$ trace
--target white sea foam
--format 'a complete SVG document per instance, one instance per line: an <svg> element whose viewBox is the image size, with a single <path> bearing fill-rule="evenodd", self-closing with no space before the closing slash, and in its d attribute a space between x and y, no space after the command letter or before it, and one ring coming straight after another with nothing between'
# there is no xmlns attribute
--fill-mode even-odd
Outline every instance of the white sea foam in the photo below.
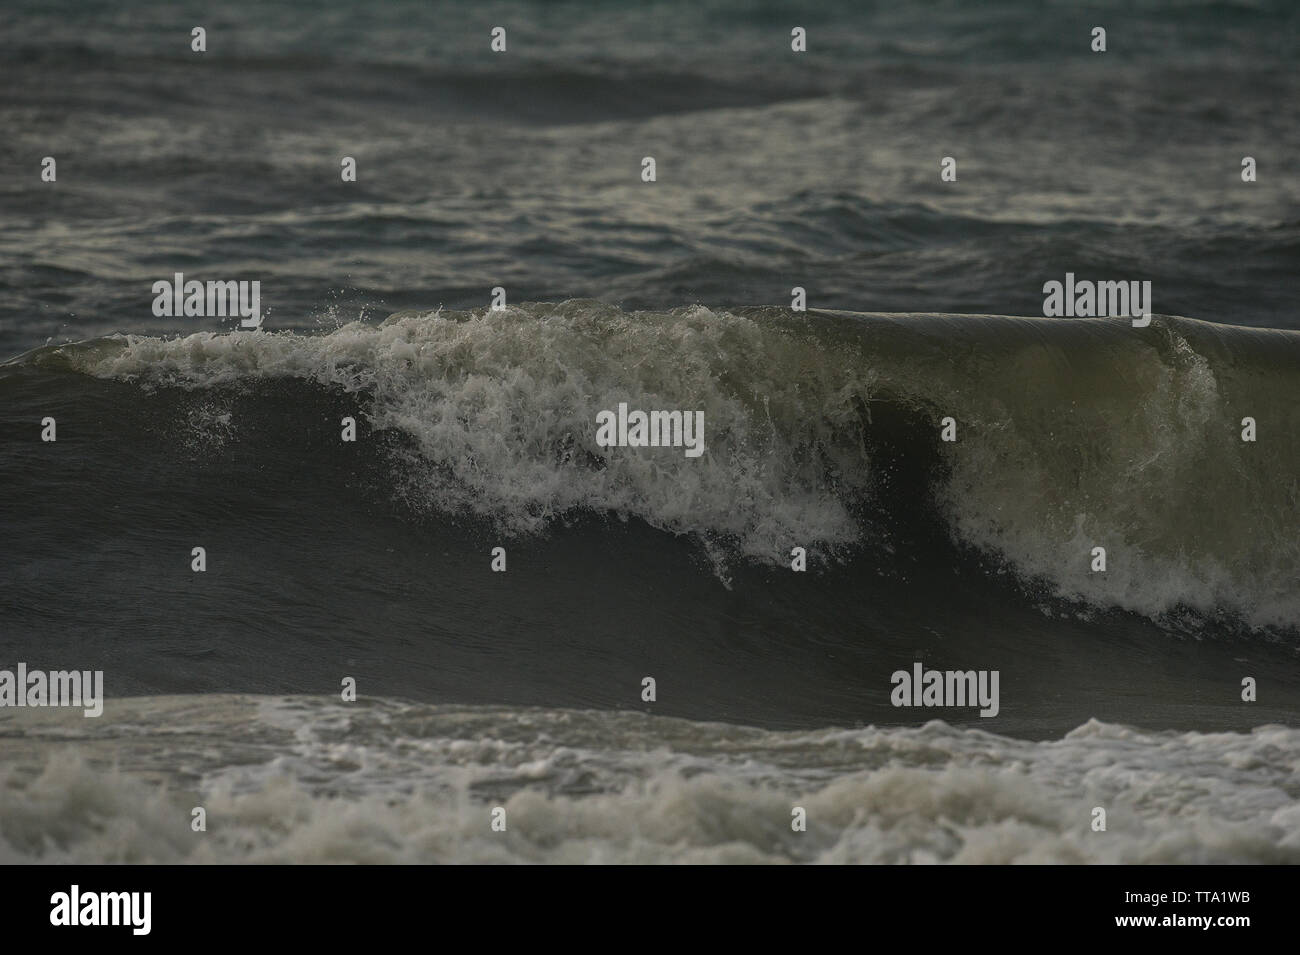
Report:
<svg viewBox="0 0 1300 955"><path fill-rule="evenodd" d="M701 308L636 315L588 302L468 314L402 314L378 326L354 323L322 336L258 333L198 334L179 339L128 337L86 363L94 374L198 389L292 376L364 394L373 427L398 429L415 443L401 491L411 502L472 511L516 532L537 531L557 516L582 508L639 518L663 530L725 540L744 555L773 561L796 543L831 546L857 541L858 531L834 485L850 489L866 480L867 465L852 397L868 390L867 364L848 353L827 355L816 337ZM709 449L698 459L599 447L596 441L596 413L622 401L648 407L686 407L710 421Z"/></svg>
<svg viewBox="0 0 1300 955"><path fill-rule="evenodd" d="M1248 733L1152 733L1090 721L1057 741L1029 742L934 722L918 728L776 732L631 714L432 706L383 701L344 707L329 699L206 696L115 701L111 717L89 728L55 712L28 713L8 722L0 750L0 862L467 862L1300 863L1300 730L1263 725ZM498 804L507 810L507 831L492 832L488 812ZM190 832L190 808L207 809L208 832ZM791 831L792 807L807 809L808 831ZM1093 832L1092 809L1107 809L1107 831Z"/></svg>

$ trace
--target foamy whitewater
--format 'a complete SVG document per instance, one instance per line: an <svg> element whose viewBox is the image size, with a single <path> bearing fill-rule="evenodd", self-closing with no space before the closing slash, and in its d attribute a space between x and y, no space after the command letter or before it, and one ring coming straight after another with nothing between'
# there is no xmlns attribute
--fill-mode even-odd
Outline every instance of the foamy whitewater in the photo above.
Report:
<svg viewBox="0 0 1300 955"><path fill-rule="evenodd" d="M1300 863L1300 731L1264 725L1248 733L1151 733L1091 720L1059 740L1034 743L932 722L918 728L777 732L624 713L433 706L386 700L344 705L332 699L214 696L118 700L111 725L58 713L1 713L0 862L591 863ZM1107 806L1108 831L1090 831L1091 809ZM791 831L791 811L796 805L807 810L808 831ZM190 831L192 807L207 809L207 832ZM490 831L490 810L506 809L507 831Z"/></svg>

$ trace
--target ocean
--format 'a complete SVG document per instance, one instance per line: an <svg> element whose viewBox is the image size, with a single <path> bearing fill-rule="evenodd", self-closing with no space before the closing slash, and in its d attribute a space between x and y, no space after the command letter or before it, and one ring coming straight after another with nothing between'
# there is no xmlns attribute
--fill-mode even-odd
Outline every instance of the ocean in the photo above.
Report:
<svg viewBox="0 0 1300 955"><path fill-rule="evenodd" d="M1060 3L488 2L137 4L14 0L0 13L0 859L41 863L1300 863L1300 244L1299 7L1287 0ZM1067 280L1151 282L1149 323L1128 316L1045 317L1045 284ZM702 413L703 450L601 443L597 420L621 408ZM6 699L3 678L26 671L103 671L103 715ZM260 323L171 307L177 273L190 282L260 282ZM897 683L928 671L997 674L995 702L937 705Z"/></svg>

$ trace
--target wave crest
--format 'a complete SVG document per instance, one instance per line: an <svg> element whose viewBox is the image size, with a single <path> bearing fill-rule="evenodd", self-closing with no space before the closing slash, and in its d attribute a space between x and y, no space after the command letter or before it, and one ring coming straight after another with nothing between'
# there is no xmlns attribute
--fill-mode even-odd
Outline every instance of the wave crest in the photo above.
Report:
<svg viewBox="0 0 1300 955"><path fill-rule="evenodd" d="M244 331L166 339L129 336L41 351L27 360L160 388L211 389L292 377L358 395L372 426L404 436L394 491L415 507L474 513L513 533L533 533L576 511L606 513L697 538L715 553L781 564L795 544L828 555L879 542L877 530L907 511L938 514L954 543L988 553L1060 597L1166 618L1183 610L1236 616L1254 626L1294 626L1300 619L1300 535L1297 531L1297 414L1293 399L1300 362L1300 333L1236 328L1159 315L1147 330L1105 319L1055 320L963 315L873 315L760 308L631 312L588 300L468 312L401 312L378 325L356 322L319 336ZM704 411L705 454L692 460L676 449L601 448L595 442L596 414L626 401L631 408ZM938 440L945 416L957 421L957 442ZM1258 441L1241 441L1242 418L1256 419ZM1106 548L1107 570L1092 572L1092 548ZM903 537L889 546L921 546Z"/></svg>

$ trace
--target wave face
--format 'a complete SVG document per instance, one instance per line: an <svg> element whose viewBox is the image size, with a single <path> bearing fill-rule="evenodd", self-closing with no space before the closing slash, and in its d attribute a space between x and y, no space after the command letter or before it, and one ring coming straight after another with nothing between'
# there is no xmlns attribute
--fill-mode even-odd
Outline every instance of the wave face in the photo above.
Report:
<svg viewBox="0 0 1300 955"><path fill-rule="evenodd" d="M777 732L624 713L429 706L385 699L348 705L317 698L210 696L119 700L102 722L50 711L6 711L0 794L0 862L205 863L1148 863L1300 863L1300 731L1272 724L1244 733L1150 733L1092 720L1053 742L1026 742L934 721L918 728ZM191 807L206 808L208 831L190 832ZM497 806L506 809L506 832L491 832L488 814ZM1107 832L1091 831L1094 806L1108 807ZM792 808L806 810L807 832L793 832Z"/></svg>
<svg viewBox="0 0 1300 955"><path fill-rule="evenodd" d="M117 337L39 349L0 367L0 525L7 628L0 659L47 668L105 669L109 697L202 693L330 693L347 673L374 695L440 703L618 710L637 705L645 675L664 687L655 714L783 729L911 723L935 715L892 706L890 674L913 665L1001 670L1004 700L996 718L945 710L949 722L1035 738L1058 737L1094 717L1157 729L1237 730L1290 719L1299 703L1295 395L1300 333L1238 328L1158 315L1146 330L1119 321L807 312L762 308L626 311L592 301L466 312L407 312L314 335L274 332ZM631 409L704 412L704 453L598 445L596 415L626 402ZM1239 702L1244 677L1262 681L1259 702ZM808 573L791 572L792 548L807 548ZM44 417L58 420L57 443L38 440ZM1255 418L1258 441L1241 441L1242 418ZM206 573L191 571L193 547L206 548ZM343 418L356 418L357 441L341 441ZM496 547L508 553L507 573L490 571ZM1106 571L1093 573L1093 548L1105 547ZM954 419L957 441L941 441L943 419Z"/></svg>
<svg viewBox="0 0 1300 955"><path fill-rule="evenodd" d="M474 515L508 535L533 534L583 513L610 515L696 540L710 554L721 577L736 559L784 565L797 544L825 562L839 560L851 549L880 554L932 544L901 537L900 522L940 521L950 542L983 553L1027 583L1071 601L1163 619L1186 612L1237 617L1252 627L1292 627L1300 622L1297 415L1293 397L1300 382L1300 333L1238 329L1158 315L1145 331L1111 320L1058 321L987 316L879 315L758 309L627 312L600 303L576 302L471 312L398 313L379 325L352 323L328 334L206 333L171 339L126 336L36 351L22 365L132 383L138 395L173 390L196 396L254 392L280 382L306 383L349 396L372 430L401 437L388 448L392 497L416 511ZM696 460L674 449L601 448L595 441L597 414L624 401L632 408L704 411L706 451ZM274 392L262 397L258 414L292 416L301 428L334 428L311 394ZM1091 571L1093 547L1106 548L1107 572ZM940 442L941 420L956 421L957 441ZM1256 419L1257 441L1241 440L1243 417ZM202 414L184 419L203 435ZM216 414L217 428L241 429Z"/></svg>

